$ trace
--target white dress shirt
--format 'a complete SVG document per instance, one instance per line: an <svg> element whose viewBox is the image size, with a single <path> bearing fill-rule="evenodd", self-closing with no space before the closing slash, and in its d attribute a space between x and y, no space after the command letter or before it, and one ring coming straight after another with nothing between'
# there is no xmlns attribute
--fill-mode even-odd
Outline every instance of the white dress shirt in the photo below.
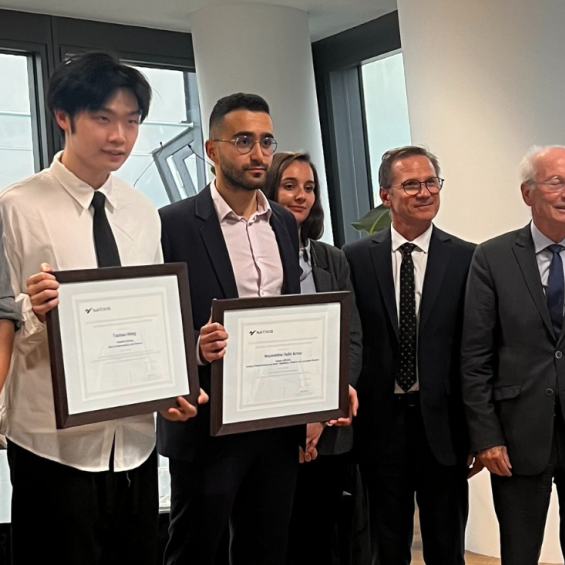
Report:
<svg viewBox="0 0 565 565"><path fill-rule="evenodd" d="M283 270L277 240L269 221L272 213L268 200L260 190L257 191L257 209L248 220L236 214L219 193L214 182L210 184L211 195L219 220L222 231L228 250L240 298L247 297L274 296L280 295L283 283Z"/></svg>
<svg viewBox="0 0 565 565"><path fill-rule="evenodd" d="M46 327L33 313L26 283L28 277L39 272L41 263L49 263L53 270L96 268L97 264L93 235L93 210L91 206L94 190L71 173L61 162L59 152L50 167L6 189L0 196L0 211L4 224L4 242L16 299L22 307L22 327L16 335L12 371L6 386L0 413L2 433L15 443L39 456L86 471L108 471L112 444L115 437L114 470L119 471L136 468L148 458L155 445L154 416L150 414L60 430L56 430ZM159 215L150 200L120 179L111 175L99 190L106 196L106 212L119 250L122 266L162 263Z"/></svg>
<svg viewBox="0 0 565 565"><path fill-rule="evenodd" d="M539 271L544 293L546 293L548 282L550 268L553 255L551 251L547 250L547 247L555 243L543 234L535 225L533 221L531 223L531 231L535 249L536 256L536 260ZM565 239L558 243L563 246L563 250L561 250L560 255L563 263L564 275L565 278ZM565 313L565 300L564 302L564 315Z"/></svg>
<svg viewBox="0 0 565 565"><path fill-rule="evenodd" d="M392 250L392 263L396 302L398 319L400 319L400 273L402 261L402 253L399 248L406 243L413 243L416 247L412 253L412 258L414 266L415 299L416 315L417 320L419 323L419 313L427 262L431 236L433 229L433 224L427 230L411 242L401 235L391 226ZM411 387L410 392L419 390L419 380ZM395 385L395 393L405 393L396 382ZM416 364L416 372L418 375L418 369Z"/></svg>
<svg viewBox="0 0 565 565"><path fill-rule="evenodd" d="M306 246L305 246L299 250L299 265L302 271L300 276L301 294L313 294L317 292L313 274L313 265L310 239L308 239Z"/></svg>

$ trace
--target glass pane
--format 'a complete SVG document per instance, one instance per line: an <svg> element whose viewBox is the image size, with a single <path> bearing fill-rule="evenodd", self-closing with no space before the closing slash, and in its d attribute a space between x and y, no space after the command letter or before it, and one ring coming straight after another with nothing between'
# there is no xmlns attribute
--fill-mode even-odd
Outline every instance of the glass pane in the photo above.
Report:
<svg viewBox="0 0 565 565"><path fill-rule="evenodd" d="M373 61L362 66L362 76L366 118L374 201L374 205L378 206L381 202L379 191L378 172L383 153L392 148L410 144L411 142L403 62L402 53L397 53L387 57Z"/></svg>
<svg viewBox="0 0 565 565"><path fill-rule="evenodd" d="M24 55L17 55L0 53L0 84L5 85L0 90L0 191L13 183L36 173L33 152L32 120L29 90L28 57Z"/></svg>
<svg viewBox="0 0 565 565"><path fill-rule="evenodd" d="M0 83L10 86L0 89L0 191L12 184L35 173L35 165L33 151L32 120L29 90L28 57L24 55L17 55L0 53ZM10 515L11 487L6 450L0 450L0 522L10 522Z"/></svg>
<svg viewBox="0 0 565 565"><path fill-rule="evenodd" d="M148 196L158 208L180 199L193 195L204 187L206 183L204 165L184 163L183 151L195 158L194 153L202 157L203 147L195 79L195 74L176 70L145 67L135 67L146 76L153 90L153 97L149 115L141 126L138 139L130 157L116 175L122 178ZM161 148L158 156L153 154Z"/></svg>

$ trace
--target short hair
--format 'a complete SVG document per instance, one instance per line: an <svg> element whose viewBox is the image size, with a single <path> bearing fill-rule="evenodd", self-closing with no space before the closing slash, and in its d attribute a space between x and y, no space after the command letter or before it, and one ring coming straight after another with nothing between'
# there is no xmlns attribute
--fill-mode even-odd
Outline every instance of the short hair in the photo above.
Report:
<svg viewBox="0 0 565 565"><path fill-rule="evenodd" d="M233 111L240 110L247 110L253 112L260 112L270 114L270 109L268 104L260 95L241 93L237 93L224 97L217 101L211 113L209 121L209 131L212 138L212 133L219 125L227 114Z"/></svg>
<svg viewBox="0 0 565 565"><path fill-rule="evenodd" d="M104 52L90 52L73 55L59 65L50 79L47 96L47 106L52 113L58 110L65 112L72 119L79 113L85 111L91 112L99 110L110 97L118 90L125 89L131 92L135 97L138 103L141 122L148 116L152 94L151 87L143 74L132 67L123 64L114 56Z"/></svg>
<svg viewBox="0 0 565 565"><path fill-rule="evenodd" d="M266 197L278 203L278 188L284 172L292 163L297 161L306 163L311 167L314 180L314 191L315 199L309 215L306 220L302 223L301 230L301 237L304 243L307 239L317 240L322 236L324 227L324 213L320 197L320 188L319 177L316 166L312 162L309 153L305 152L282 152L275 153L268 171L264 190Z"/></svg>
<svg viewBox="0 0 565 565"><path fill-rule="evenodd" d="M391 149L383 154L381 163L378 174L380 187L385 188L390 188L392 184L392 167L397 161L406 158L416 156L424 156L431 162L437 176L440 177L440 167L437 157L425 148L420 146L404 146L397 148Z"/></svg>
<svg viewBox="0 0 565 565"><path fill-rule="evenodd" d="M519 166L519 173L521 184L530 184L533 189L535 186L535 179L537 171L536 160L538 156L542 153L552 149L565 149L565 146L557 145L553 145L541 146L533 145L524 156Z"/></svg>

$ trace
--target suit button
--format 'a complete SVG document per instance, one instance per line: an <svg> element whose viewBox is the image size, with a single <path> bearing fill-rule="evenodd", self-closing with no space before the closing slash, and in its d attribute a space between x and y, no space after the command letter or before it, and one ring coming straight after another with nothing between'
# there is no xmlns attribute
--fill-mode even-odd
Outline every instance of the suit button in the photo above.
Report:
<svg viewBox="0 0 565 565"><path fill-rule="evenodd" d="M555 356L557 359L561 359L563 355L563 353L559 350L555 352Z"/></svg>
<svg viewBox="0 0 565 565"><path fill-rule="evenodd" d="M549 388L547 388L545 392L546 395L549 396L553 396L554 392L553 389Z"/></svg>

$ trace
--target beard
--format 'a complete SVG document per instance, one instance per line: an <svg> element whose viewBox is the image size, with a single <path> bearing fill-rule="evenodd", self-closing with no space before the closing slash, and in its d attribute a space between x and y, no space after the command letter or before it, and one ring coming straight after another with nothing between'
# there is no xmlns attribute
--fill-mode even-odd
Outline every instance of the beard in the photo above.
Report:
<svg viewBox="0 0 565 565"><path fill-rule="evenodd" d="M263 188L267 174L261 175L261 178L252 178L246 177L246 172L248 168L264 168L266 173L267 167L264 163L252 161L251 165L242 169L236 167L229 161L220 156L220 160L219 165L223 175L227 182L234 188L249 191L253 191Z"/></svg>

